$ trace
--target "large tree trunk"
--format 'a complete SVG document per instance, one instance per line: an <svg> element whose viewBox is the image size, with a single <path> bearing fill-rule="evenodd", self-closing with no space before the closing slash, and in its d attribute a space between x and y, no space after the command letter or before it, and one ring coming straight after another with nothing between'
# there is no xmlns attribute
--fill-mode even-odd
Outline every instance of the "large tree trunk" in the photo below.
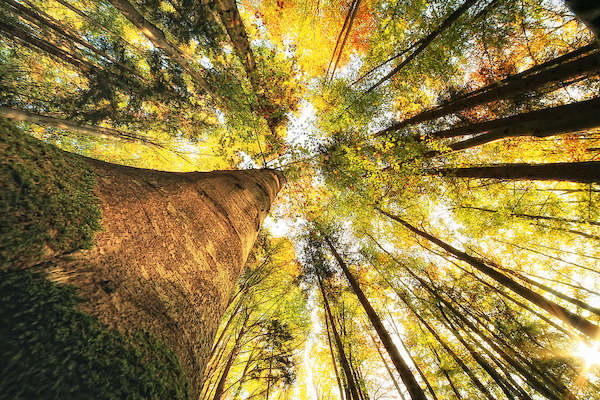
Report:
<svg viewBox="0 0 600 400"><path fill-rule="evenodd" d="M413 400L420 399L426 400L425 395L405 361L404 361L379 317L364 294L358 283L354 277L350 272L346 264L337 251L327 236L325 236L325 240L338 263L342 269L352 288L379 337L391 359L410 395Z"/></svg>
<svg viewBox="0 0 600 400"><path fill-rule="evenodd" d="M96 233L92 248L67 254L65 249L54 245L51 240L65 229L74 230L82 221L68 220L69 226L52 229L59 216L49 215L50 233L42 243L30 243L25 235L19 235L11 245L18 250L8 259L2 251L0 259L3 268L20 269L36 266L49 272L52 280L77 286L84 301L80 309L126 335L138 330L146 332L161 341L176 355L189 382L192 397L196 399L218 326L231 294L257 236L258 230L284 180L279 172L272 170L254 170L175 173L133 168L72 155L40 143L37 148L32 138L24 137L22 142L11 143L15 131L0 135L0 152L6 156L0 162L2 185L10 188L12 177L21 165L30 169L37 165L44 165L49 186L55 181L61 186L61 175L52 171L52 165L65 165L63 173L71 177L82 168L88 169L95 177L92 196L96 197L101 213L101 230ZM49 202L58 202L68 208L69 194L66 189L45 193ZM9 196L8 204L2 207L8 214L23 215L31 212L12 203ZM26 246L37 246L39 255L34 258ZM30 216L33 223L42 217Z"/></svg>
<svg viewBox="0 0 600 400"><path fill-rule="evenodd" d="M484 179L536 180L549 181L563 181L585 183L595 183L600 182L600 161L587 161L585 162L567 162L540 164L517 163L507 164L499 164L490 166L455 168L448 168L432 169L427 172L444 176Z"/></svg>
<svg viewBox="0 0 600 400"><path fill-rule="evenodd" d="M595 338L600 332L599 327L588 320L547 299L541 295L522 285L495 269L490 267L479 260L455 248L435 237L411 225L407 222L396 216L377 208L380 213L398 222L414 233L430 241L443 249L458 259L467 263L509 289L546 311L560 320L590 337Z"/></svg>
<svg viewBox="0 0 600 400"><path fill-rule="evenodd" d="M537 89L553 82L559 82L577 77L600 70L600 58L597 52L554 66L529 76L524 72L525 77L517 79L507 79L501 84L493 84L488 87L480 89L448 103L422 112L410 118L400 121L385 129L378 132L375 136L380 136L419 123L432 120L473 107L493 101L504 99L525 92Z"/></svg>

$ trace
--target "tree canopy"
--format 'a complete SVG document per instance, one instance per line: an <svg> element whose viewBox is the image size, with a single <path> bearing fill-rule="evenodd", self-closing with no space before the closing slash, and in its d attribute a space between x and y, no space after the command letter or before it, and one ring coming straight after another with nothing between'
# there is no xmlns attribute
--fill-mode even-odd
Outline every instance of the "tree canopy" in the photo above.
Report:
<svg viewBox="0 0 600 400"><path fill-rule="evenodd" d="M34 137L68 151L117 164L178 172L273 167L288 178L255 245L221 322L200 391L201 400L263 399L600 399L600 39L599 6L584 1L530 0L205 0L0 0L0 116ZM161 381L161 392L182 389Z"/></svg>

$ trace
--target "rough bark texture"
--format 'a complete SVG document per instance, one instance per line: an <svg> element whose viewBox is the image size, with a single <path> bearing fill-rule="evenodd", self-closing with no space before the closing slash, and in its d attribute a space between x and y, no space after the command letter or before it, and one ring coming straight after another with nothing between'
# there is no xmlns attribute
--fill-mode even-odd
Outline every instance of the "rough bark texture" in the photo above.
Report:
<svg viewBox="0 0 600 400"><path fill-rule="evenodd" d="M81 255L81 260L59 264L54 272L80 288L89 302L89 312L110 326L125 331L135 327L152 333L176 353L189 380L192 396L197 393L221 316L255 239L261 222L268 212L270 205L281 185L281 177L273 171L241 171L179 174L130 168L89 160L97 177L96 192L101 202L103 231L97 234L95 247Z"/></svg>
<svg viewBox="0 0 600 400"><path fill-rule="evenodd" d="M174 173L132 168L74 156L60 151L66 159L78 160L95 174L94 192L100 209L102 230L96 233L92 248L69 254L48 247L38 259L38 267L49 273L52 281L76 285L85 301L81 310L96 317L103 323L126 335L138 330L145 331L162 342L176 354L189 381L192 398L196 398L217 328L230 296L256 238L260 225L284 180L279 172L271 170L218 171L205 173ZM13 258L7 268L24 268L32 265L29 260L25 263ZM34 160L43 158L48 150L41 149L30 157ZM9 204L8 212L20 213ZM20 148L21 157L26 157L25 148Z"/></svg>
<svg viewBox="0 0 600 400"><path fill-rule="evenodd" d="M491 166L437 169L429 171L430 173L457 177L487 179L539 180L564 181L586 183L593 183L600 182L600 161L588 161L586 162L573 162L538 164L517 163L509 164L502 164Z"/></svg>

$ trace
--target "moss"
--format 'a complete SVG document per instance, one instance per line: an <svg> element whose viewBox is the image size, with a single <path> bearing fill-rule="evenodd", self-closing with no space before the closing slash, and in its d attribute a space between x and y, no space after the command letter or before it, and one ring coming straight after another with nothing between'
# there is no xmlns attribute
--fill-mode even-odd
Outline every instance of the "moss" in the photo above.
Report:
<svg viewBox="0 0 600 400"><path fill-rule="evenodd" d="M0 397L14 399L179 399L189 399L189 391L186 379L176 357L162 344L148 335L139 333L127 337L102 325L98 321L79 311L76 307L80 300L73 287L52 283L40 274L26 271L1 271L0 276L0 372Z"/></svg>
<svg viewBox="0 0 600 400"><path fill-rule="evenodd" d="M53 254L63 254L91 246L94 232L100 228L100 212L97 199L93 193L94 175L83 159L33 138L5 120L0 120L0 268L28 265L37 261L44 255Z"/></svg>

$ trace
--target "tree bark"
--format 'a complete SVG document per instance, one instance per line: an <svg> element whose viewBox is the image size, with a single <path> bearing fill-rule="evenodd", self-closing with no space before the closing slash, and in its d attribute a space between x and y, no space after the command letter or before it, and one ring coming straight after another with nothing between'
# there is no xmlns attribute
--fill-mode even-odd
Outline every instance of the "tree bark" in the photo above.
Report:
<svg viewBox="0 0 600 400"><path fill-rule="evenodd" d="M272 170L254 170L175 173L127 167L60 152L67 159L77 158L95 174L94 194L100 207L102 229L96 233L93 248L69 254L60 254L49 249L36 261L38 268L48 271L53 280L76 286L83 300L81 310L98 318L102 323L127 335L139 330L146 332L160 341L176 355L189 383L192 399L198 396L203 374L220 320L226 308L228 300L256 238L259 228L284 180L279 172ZM7 267L17 269L32 267L26 253ZM36 150L22 149L31 152L30 157L43 157L45 146Z"/></svg>
<svg viewBox="0 0 600 400"><path fill-rule="evenodd" d="M481 261L455 248L435 237L415 227L398 217L380 209L381 208L375 208L381 213L401 224L414 233L432 242L457 258L469 264L504 286L546 311L560 320L590 337L596 338L600 331L598 327L586 319L547 299L541 295L522 285L505 275L495 269L488 266Z"/></svg>
<svg viewBox="0 0 600 400"><path fill-rule="evenodd" d="M452 176L457 177L483 179L531 180L552 181L563 181L585 183L595 183L600 182L600 161L588 161L584 162L567 162L540 164L517 163L507 164L498 164L490 166L476 167L452 168L444 168L427 170L431 174L437 174L448 177Z"/></svg>
<svg viewBox="0 0 600 400"><path fill-rule="evenodd" d="M336 260L342 269L352 288L380 339L383 344L409 393L413 400L421 399L424 400L426 399L425 395L405 361L401 357L389 334L377 314L364 294L358 283L354 277L350 272L346 264L337 251L328 237L326 235L324 238Z"/></svg>
<svg viewBox="0 0 600 400"><path fill-rule="evenodd" d="M218 10L219 16L226 30L235 50L251 80L253 80L251 76L254 72L256 65L245 28L238 10L235 0L216 0L215 4Z"/></svg>
<svg viewBox="0 0 600 400"><path fill-rule="evenodd" d="M421 122L429 121L479 105L494 101L504 99L525 92L537 89L549 83L567 80L600 70L600 58L597 52L551 67L546 70L528 76L518 79L508 79L501 85L493 84L488 87L480 89L448 103L422 112L414 116L393 124L389 127L376 133L375 136L381 136Z"/></svg>

